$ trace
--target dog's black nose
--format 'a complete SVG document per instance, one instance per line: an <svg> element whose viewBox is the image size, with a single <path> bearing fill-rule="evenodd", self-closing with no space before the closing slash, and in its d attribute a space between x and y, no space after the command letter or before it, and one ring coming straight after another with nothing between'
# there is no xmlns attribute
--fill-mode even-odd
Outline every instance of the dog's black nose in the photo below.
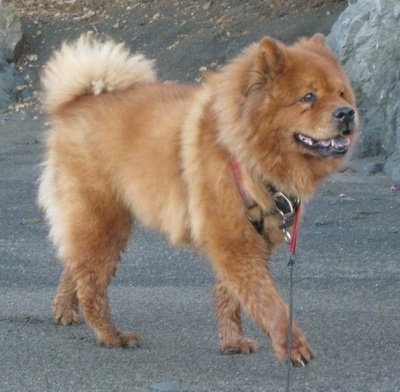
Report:
<svg viewBox="0 0 400 392"><path fill-rule="evenodd" d="M355 110L353 108L344 106L345 107L340 107L333 112L333 116L335 120L336 121L340 123L344 123L348 124L354 121L355 114Z"/></svg>

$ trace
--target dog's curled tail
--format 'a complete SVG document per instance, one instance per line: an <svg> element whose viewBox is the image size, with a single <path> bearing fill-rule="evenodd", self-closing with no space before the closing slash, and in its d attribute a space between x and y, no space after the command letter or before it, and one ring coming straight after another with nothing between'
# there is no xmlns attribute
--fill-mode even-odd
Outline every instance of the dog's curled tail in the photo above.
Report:
<svg viewBox="0 0 400 392"><path fill-rule="evenodd" d="M83 95L98 95L105 92L125 89L136 82L147 82L154 81L156 77L152 61L139 54L133 55L121 44L117 44L111 40L103 41L94 39L91 34L86 33L73 43L63 43L61 49L57 51L45 66L41 79L44 89L43 99L46 108L49 113L55 112L64 105Z"/></svg>

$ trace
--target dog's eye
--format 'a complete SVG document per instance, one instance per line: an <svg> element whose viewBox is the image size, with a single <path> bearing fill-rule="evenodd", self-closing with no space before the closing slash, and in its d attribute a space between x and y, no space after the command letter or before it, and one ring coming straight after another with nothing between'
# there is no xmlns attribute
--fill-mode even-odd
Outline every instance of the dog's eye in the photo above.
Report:
<svg viewBox="0 0 400 392"><path fill-rule="evenodd" d="M341 90L340 93L341 98L344 98L345 96L345 91L343 90Z"/></svg>
<svg viewBox="0 0 400 392"><path fill-rule="evenodd" d="M314 104L317 99L317 98L314 93L309 93L302 97L301 102L303 103Z"/></svg>

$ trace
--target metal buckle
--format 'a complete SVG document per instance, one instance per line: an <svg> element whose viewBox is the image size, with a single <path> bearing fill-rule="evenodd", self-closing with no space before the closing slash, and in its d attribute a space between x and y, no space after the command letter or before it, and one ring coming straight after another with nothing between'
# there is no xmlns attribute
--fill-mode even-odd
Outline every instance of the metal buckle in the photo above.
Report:
<svg viewBox="0 0 400 392"><path fill-rule="evenodd" d="M291 203L293 202L286 196L281 192L276 192L272 195L275 201L275 206L277 211L282 217L283 218L288 218L292 217L295 213L295 210L298 205L299 201L296 197L295 203Z"/></svg>
<svg viewBox="0 0 400 392"><path fill-rule="evenodd" d="M287 228L292 226L294 222L294 218L296 211L296 209L300 203L300 199L296 198L292 201L285 195L281 192L276 192L272 195L275 201L275 207L277 212L281 215L282 219L282 224L279 229L282 229L286 243L290 243L291 239L291 235Z"/></svg>

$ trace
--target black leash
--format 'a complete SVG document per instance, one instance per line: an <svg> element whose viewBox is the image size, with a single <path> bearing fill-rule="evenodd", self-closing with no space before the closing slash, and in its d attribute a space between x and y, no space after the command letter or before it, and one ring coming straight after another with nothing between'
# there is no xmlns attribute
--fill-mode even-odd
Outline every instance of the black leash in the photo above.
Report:
<svg viewBox="0 0 400 392"><path fill-rule="evenodd" d="M293 273L294 265L296 261L296 251L298 231L299 226L300 214L300 205L299 205L294 216L293 232L291 236L290 245L290 256L288 264L289 272L289 313L288 332L287 355L287 373L286 388L286 392L290 392L291 374L292 365L291 356L293 341L293 306L294 302L293 287Z"/></svg>
<svg viewBox="0 0 400 392"><path fill-rule="evenodd" d="M289 272L289 320L288 333L287 356L288 357L287 364L287 373L286 388L286 392L290 392L292 361L290 361L293 341L293 333L292 329L293 325L293 305L294 301L293 288L293 272L294 266L296 259L296 254L292 253L289 260L288 264Z"/></svg>

